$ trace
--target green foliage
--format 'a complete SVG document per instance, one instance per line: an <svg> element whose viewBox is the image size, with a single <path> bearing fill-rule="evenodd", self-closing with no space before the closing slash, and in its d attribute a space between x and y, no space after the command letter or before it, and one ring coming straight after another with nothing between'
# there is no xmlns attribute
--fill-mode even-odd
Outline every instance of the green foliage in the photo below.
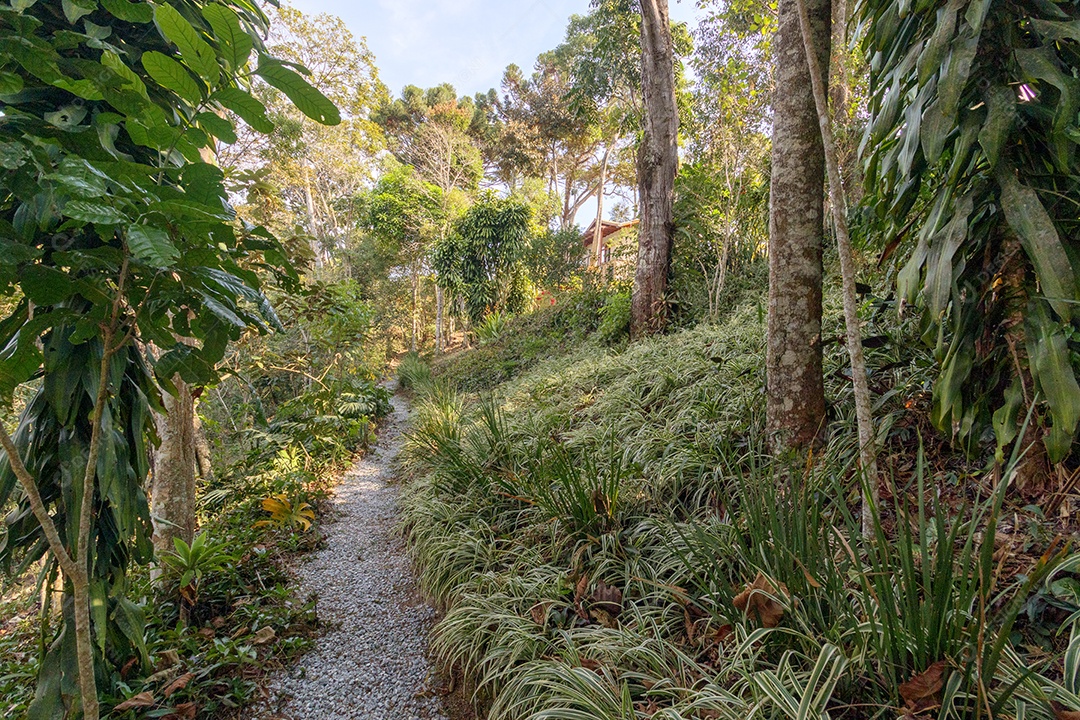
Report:
<svg viewBox="0 0 1080 720"><path fill-rule="evenodd" d="M536 286L552 292L576 287L581 284L586 266L586 250L582 241L581 232L577 227L567 229L553 230L533 234L529 239L527 248L524 253L523 261L530 281Z"/></svg>
<svg viewBox="0 0 1080 720"><path fill-rule="evenodd" d="M175 552L165 554L157 559L171 575L171 580L175 582L182 599L192 606L197 602L199 587L205 575L225 571L238 560L237 556L227 553L224 543L213 543L208 540L208 535L205 531L198 534L189 546L181 537L174 538Z"/></svg>
<svg viewBox="0 0 1080 720"><path fill-rule="evenodd" d="M494 311L485 316L481 322L473 329L480 344L483 345L492 342L497 341L501 335L506 329L510 319L507 314L499 311Z"/></svg>
<svg viewBox="0 0 1080 720"><path fill-rule="evenodd" d="M513 198L499 199L489 193L472 206L455 224L453 233L436 244L432 254L432 264L437 274L436 282L454 295L463 298L466 315L475 324L480 323L485 315L494 311L518 312L524 308L526 300L525 275L521 260L526 248L530 224L530 209L526 204Z"/></svg>
<svg viewBox="0 0 1080 720"><path fill-rule="evenodd" d="M974 452L987 429L997 434L999 460L1015 435L1020 406L1010 400L1029 379L1034 382L1048 430L1044 442L1050 461L1059 462L1070 454L1080 416L1080 387L1075 378L1074 306L1080 297L1069 241L1077 232L1074 197L1080 172L1075 76L1080 61L1075 34L1068 30L1077 19L1075 6L1060 3L1010 4L975 0L926 3L904 14L894 2L863 2L863 48L872 65L870 119L864 140L868 155L867 185L883 237L895 237L886 252L908 239L908 227L918 227L915 246L897 277L898 291L909 303L919 297L924 310L925 339L933 348L942 369L934 391L934 422Z"/></svg>
<svg viewBox="0 0 1080 720"><path fill-rule="evenodd" d="M631 292L627 290L621 290L610 295L606 298L599 312L600 322L597 328L597 335L604 343L612 345L629 339L631 306Z"/></svg>
<svg viewBox="0 0 1080 720"><path fill-rule="evenodd" d="M408 390L418 390L427 387L431 380L431 369L416 353L409 353L402 358L397 369L397 375L401 388Z"/></svg>
<svg viewBox="0 0 1080 720"><path fill-rule="evenodd" d="M227 200L222 171L202 156L214 146L204 126L229 136L231 120L207 121L207 114L242 107L252 120L261 117L262 105L249 94L248 56L254 48L261 68L275 65L261 44L266 18L250 3L178 2L151 6L112 2L88 5L24 3L0 9L0 37L8 64L0 142L0 223L5 230L0 255L0 294L26 296L0 324L0 401L9 405L16 386L41 376L42 389L24 412L16 439L69 553L85 563L90 548L76 548L84 474L94 481L89 541L97 560L88 564L98 674L106 678L112 664L135 656L144 668L142 613L125 596L127 567L149 560L149 518L142 486L146 476L149 410L157 405L158 383L168 391L175 374L196 385L211 382L228 343L250 330L265 331L278 323L261 290L267 276L289 283L294 279L278 242L266 230L237 221ZM73 701L74 650L70 596L62 620L43 641L46 652L31 717L55 716ZM45 552L42 534L6 462L0 473L0 505L12 498L18 505L4 539L5 563L33 561ZM290 96L324 121L334 121L323 96L290 69ZM151 375L133 340L159 347ZM100 436L98 466L87 469L93 437ZM94 412L100 412L101 428L91 428ZM49 558L45 576L55 572L55 558Z"/></svg>

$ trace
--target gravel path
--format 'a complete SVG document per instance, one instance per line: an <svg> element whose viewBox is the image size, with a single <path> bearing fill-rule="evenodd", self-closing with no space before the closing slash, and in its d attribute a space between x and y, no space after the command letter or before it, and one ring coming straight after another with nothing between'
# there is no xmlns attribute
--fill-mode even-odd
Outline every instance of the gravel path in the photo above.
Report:
<svg viewBox="0 0 1080 720"><path fill-rule="evenodd" d="M433 670L426 657L426 639L435 613L419 596L402 540L394 531L398 513L398 486L388 483L392 476L392 464L401 447L401 436L409 405L401 395L392 397L393 413L385 419L377 445L347 473L335 491L335 520L326 527L326 545L299 569L300 593L317 592L319 620L331 628L293 668L270 682L274 710L262 717L302 720L362 719L367 720L446 720L435 692Z"/></svg>

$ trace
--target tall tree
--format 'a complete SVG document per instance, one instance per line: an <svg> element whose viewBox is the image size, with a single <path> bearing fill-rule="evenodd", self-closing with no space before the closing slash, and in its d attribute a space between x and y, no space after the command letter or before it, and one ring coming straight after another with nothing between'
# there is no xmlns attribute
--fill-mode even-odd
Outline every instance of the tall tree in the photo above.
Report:
<svg viewBox="0 0 1080 720"><path fill-rule="evenodd" d="M416 168L421 177L438 188L442 221L436 238L443 241L449 234L455 208L461 206L460 195L475 192L483 175L483 159L479 145L487 135L487 98L478 96L484 102L479 105L468 97L457 98L453 85L443 84L424 91L414 86L405 87L401 97L383 105L376 117L391 139L391 146L399 160ZM444 323L445 307L444 286L436 282L436 351L441 352L445 342ZM414 275L414 299L419 295L419 275Z"/></svg>
<svg viewBox="0 0 1080 720"><path fill-rule="evenodd" d="M641 214L638 255L631 304L631 337L641 337L661 331L667 322L666 294L674 230L672 211L675 178L678 166L677 146L679 117L675 89L675 60L667 0L641 0L641 73L644 108L643 137L638 153L638 179Z"/></svg>
<svg viewBox="0 0 1080 720"><path fill-rule="evenodd" d="M270 84L257 82L252 90L267 108L267 115L277 126L267 135L242 126L237 142L219 147L219 161L248 202L239 209L244 216L264 224L282 235L291 234L303 239L310 250L305 259L320 267L331 260L334 248L342 248L357 219L349 214L356 207L347 201L370 184L378 169L377 155L386 148L382 130L371 117L388 97L365 39L352 34L341 19L327 14L307 15L285 4L271 11L271 32L266 42L271 53L310 70L308 80L338 106L342 122L330 127L314 121L297 110L285 93Z"/></svg>
<svg viewBox="0 0 1080 720"><path fill-rule="evenodd" d="M768 323L767 344L767 425L771 443L778 448L806 448L812 444L823 430L825 408L821 338L823 225L825 160L818 117L802 34L797 0L780 0L778 8L778 28L773 47L776 64L776 87L773 104L772 171L770 206ZM831 35L831 0L808 0L807 7L814 45L820 56L819 66L827 73Z"/></svg>

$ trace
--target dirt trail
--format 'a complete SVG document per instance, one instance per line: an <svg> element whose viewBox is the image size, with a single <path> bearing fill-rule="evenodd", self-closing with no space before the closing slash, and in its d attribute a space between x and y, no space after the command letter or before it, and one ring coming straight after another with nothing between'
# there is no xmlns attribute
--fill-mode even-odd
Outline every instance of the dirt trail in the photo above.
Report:
<svg viewBox="0 0 1080 720"><path fill-rule="evenodd" d="M326 545L299 568L300 594L318 593L318 617L331 628L317 640L315 648L269 684L273 698L260 717L299 720L365 719L446 720L437 695L435 674L425 655L428 634L435 612L420 599L402 540L394 531L398 516L398 487L390 482L409 410L408 401L399 393L392 398L393 412L384 420L376 446L347 473L334 492L335 518L325 529Z"/></svg>

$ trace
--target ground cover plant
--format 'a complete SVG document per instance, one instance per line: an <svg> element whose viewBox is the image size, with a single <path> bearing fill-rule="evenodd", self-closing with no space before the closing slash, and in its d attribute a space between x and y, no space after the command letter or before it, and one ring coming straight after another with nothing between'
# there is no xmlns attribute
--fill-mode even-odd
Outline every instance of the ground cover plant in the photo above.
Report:
<svg viewBox="0 0 1080 720"><path fill-rule="evenodd" d="M1069 717L1061 710L1077 706L1076 659L1080 646L1075 585L1080 561L1068 541L1076 538L1075 518L1046 519L1009 490L1010 465L991 471L941 444L926 416L932 361L911 339L917 329L875 312L880 299L866 298L871 374L886 468L873 537L861 539L853 419L834 410L823 446L809 462L770 454L762 444L763 320L759 302L744 302L721 320L615 350L594 339L525 367L507 382L477 392L451 361L426 372L414 359L408 370L417 396L417 419L405 446L411 473L402 522L424 588L446 612L433 635L432 651L489 718L599 718L892 717ZM826 351L829 396L836 406L850 406L840 343ZM828 302L826 314L839 334L839 310ZM1053 596L1054 611L1038 599ZM502 352L524 347L514 340Z"/></svg>

